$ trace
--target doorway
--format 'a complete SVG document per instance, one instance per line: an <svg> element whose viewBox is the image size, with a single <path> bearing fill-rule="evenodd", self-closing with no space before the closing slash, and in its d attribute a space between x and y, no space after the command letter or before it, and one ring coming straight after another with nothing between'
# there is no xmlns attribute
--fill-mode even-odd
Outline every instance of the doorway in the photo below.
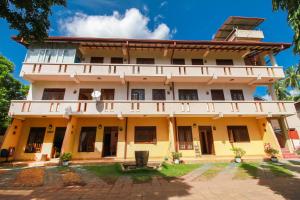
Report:
<svg viewBox="0 0 300 200"><path fill-rule="evenodd" d="M104 127L103 143L103 147L102 156L105 157L112 156L116 156L117 149L118 135L118 127Z"/></svg>
<svg viewBox="0 0 300 200"><path fill-rule="evenodd" d="M51 158L58 158L60 155L63 142L66 130L66 127L56 127L54 136L52 152Z"/></svg>
<svg viewBox="0 0 300 200"><path fill-rule="evenodd" d="M207 155L209 155L214 154L213 137L212 133L212 129L211 126L199 126L199 135L201 147L201 150L202 154Z"/></svg>

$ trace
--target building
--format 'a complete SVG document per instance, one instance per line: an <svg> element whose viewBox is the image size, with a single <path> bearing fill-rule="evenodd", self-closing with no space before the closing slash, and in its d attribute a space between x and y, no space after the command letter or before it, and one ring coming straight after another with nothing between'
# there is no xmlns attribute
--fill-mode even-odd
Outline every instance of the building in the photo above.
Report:
<svg viewBox="0 0 300 200"><path fill-rule="evenodd" d="M121 160L125 159L130 160L134 159L134 152L138 150L148 150L151 160L161 160L169 156L173 152L181 152L184 160L233 159L232 147L242 147L246 152L246 158L265 158L264 147L266 142L278 149L293 150L288 138L285 117L296 113L293 102L277 101L274 96L272 101L255 101L253 95L257 86L268 86L273 95L272 83L284 77L284 69L277 64L275 55L292 45L287 43L263 42L264 33L256 28L264 20L260 18L230 17L217 32L212 41L120 39L65 37L49 37L42 43L28 42L14 36L16 41L27 47L28 51L19 76L30 82L30 90L26 100L12 101L9 113L14 120L5 135L2 149L14 148L15 152L13 156L15 160L35 160L58 157L59 152L71 152L74 159L99 159L107 157Z"/></svg>

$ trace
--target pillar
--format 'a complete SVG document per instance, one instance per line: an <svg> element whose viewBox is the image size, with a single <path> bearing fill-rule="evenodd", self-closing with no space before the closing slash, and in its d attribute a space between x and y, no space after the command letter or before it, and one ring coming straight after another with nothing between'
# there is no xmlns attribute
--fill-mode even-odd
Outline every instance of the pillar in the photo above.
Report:
<svg viewBox="0 0 300 200"><path fill-rule="evenodd" d="M68 122L66 131L62 146L62 148L61 152L64 153L70 152L71 153L73 152L74 140L74 139L76 132L76 128L78 119L76 117L72 116L69 120Z"/></svg>
<svg viewBox="0 0 300 200"><path fill-rule="evenodd" d="M277 61L276 63L275 55L274 57L273 52L270 52L269 55L270 61L273 67L274 66L278 66Z"/></svg>
<svg viewBox="0 0 300 200"><path fill-rule="evenodd" d="M172 118L168 118L169 135L169 152L171 153L176 151L175 144L175 133L174 129L175 131L174 119Z"/></svg>
<svg viewBox="0 0 300 200"><path fill-rule="evenodd" d="M277 99L277 97L274 90L273 84L269 84L268 87L269 92L271 97L273 101L276 101Z"/></svg>

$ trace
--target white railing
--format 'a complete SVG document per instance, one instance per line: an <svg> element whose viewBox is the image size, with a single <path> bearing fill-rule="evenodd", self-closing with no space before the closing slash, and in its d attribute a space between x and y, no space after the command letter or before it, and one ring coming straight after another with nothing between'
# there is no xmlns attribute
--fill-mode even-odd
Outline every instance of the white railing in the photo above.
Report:
<svg viewBox="0 0 300 200"><path fill-rule="evenodd" d="M122 115L126 116L135 115L189 115L193 116L218 115L222 116L223 115L266 115L270 116L275 115L290 115L296 113L293 102L285 101L124 101L120 100L110 101L55 101L37 100L31 101L20 100L16 101L12 101L9 113L12 115L89 115Z"/></svg>
<svg viewBox="0 0 300 200"><path fill-rule="evenodd" d="M43 63L39 64L33 63L24 63L21 71L21 75L67 75L72 76L76 75L80 76L85 75L114 76L156 76L189 77L205 76L232 77L267 77L280 78L284 77L283 67L275 66L249 66L241 65L243 66L233 65L234 66L222 65L163 65L157 64L151 65L129 64L95 64L89 63L67 64L55 64Z"/></svg>

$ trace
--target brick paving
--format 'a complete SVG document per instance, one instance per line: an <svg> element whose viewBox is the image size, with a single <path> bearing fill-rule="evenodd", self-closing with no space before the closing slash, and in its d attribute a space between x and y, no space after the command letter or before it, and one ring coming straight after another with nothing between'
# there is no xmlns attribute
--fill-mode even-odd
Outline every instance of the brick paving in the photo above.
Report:
<svg viewBox="0 0 300 200"><path fill-rule="evenodd" d="M153 200L172 200L185 199L189 200L216 199L229 200L240 199L253 199L257 200L261 199L265 200L270 199L299 199L300 195L300 189L299 191L300 181L299 174L300 166L295 165L291 166L297 176L291 177L276 177L264 176L257 179L235 180L232 179L234 172L234 165L230 165L223 170L218 176L210 180L205 181L201 181L195 178L201 175L204 171L208 169L210 165L203 165L202 167L180 178L169 180L159 177L153 177L152 181L144 183L135 184L129 177L122 176L113 184L109 184L103 181L99 178L88 172L81 170L76 170L81 176L86 183L84 186L72 186L66 187L62 186L60 177L56 173L55 169L47 169L44 182L44 186L36 187L11 187L10 183L18 172L18 170L0 171L0 199L10 200L11 199L29 199L36 200L53 199L57 200L72 199L91 199L108 200L112 199L131 200L142 200L146 199Z"/></svg>

